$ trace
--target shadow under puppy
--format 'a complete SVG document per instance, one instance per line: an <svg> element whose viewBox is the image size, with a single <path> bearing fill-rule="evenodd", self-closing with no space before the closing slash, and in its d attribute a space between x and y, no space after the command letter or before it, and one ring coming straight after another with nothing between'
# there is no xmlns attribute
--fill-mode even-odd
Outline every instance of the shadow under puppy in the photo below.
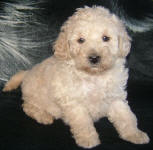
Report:
<svg viewBox="0 0 153 150"><path fill-rule="evenodd" d="M47 124L53 123L53 119L61 119L70 126L74 138L77 144L85 148L90 148L100 144L98 135L94 126L94 122L103 117L107 117L113 123L121 138L136 144L149 143L149 138L146 133L140 131L137 127L137 120L135 116L131 111L126 100L127 94L125 90L126 84L128 77L128 70L125 66L126 57L130 50L130 39L125 30L123 23L114 15L109 13L110 12L102 7L91 7L80 8L67 20L61 28L61 31L54 45L55 52L53 56L47 59L41 63L35 66L30 70L20 72L13 76L6 84L3 91L8 91L17 88L21 83L24 103L23 104L23 109L26 114L36 120L40 123Z"/></svg>

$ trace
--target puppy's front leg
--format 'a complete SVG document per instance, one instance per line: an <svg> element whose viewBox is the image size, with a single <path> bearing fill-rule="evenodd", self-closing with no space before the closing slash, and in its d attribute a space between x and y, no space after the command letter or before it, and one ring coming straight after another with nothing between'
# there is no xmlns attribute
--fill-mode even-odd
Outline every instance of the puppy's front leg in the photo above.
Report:
<svg viewBox="0 0 153 150"><path fill-rule="evenodd" d="M127 103L126 103L123 101L116 101L111 104L111 105L108 112L108 119L113 123L120 135L120 137L127 141L137 144L144 144L149 142L149 138L146 133L143 132L137 128L137 120L135 116L130 109L130 108Z"/></svg>
<svg viewBox="0 0 153 150"><path fill-rule="evenodd" d="M81 146L85 148L90 148L94 147L99 144L100 144L99 138L95 128L93 124L93 122L90 116L84 107L80 106L77 104L74 106L70 106L65 108L64 111L64 118L63 118L65 122L69 125L70 125L71 131L73 135L74 139L75 137L76 143L80 146Z"/></svg>

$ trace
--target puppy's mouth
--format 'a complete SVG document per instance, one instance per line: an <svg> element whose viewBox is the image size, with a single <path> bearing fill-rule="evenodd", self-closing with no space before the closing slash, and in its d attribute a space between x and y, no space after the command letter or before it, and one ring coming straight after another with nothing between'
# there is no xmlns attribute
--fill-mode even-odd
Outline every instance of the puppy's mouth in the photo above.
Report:
<svg viewBox="0 0 153 150"><path fill-rule="evenodd" d="M102 57L102 56L96 54L92 54L88 56L87 59L88 65L83 67L83 69L87 72L91 74L100 74L105 71L111 68L112 64L113 63L109 61L112 59L108 58L107 59Z"/></svg>
<svg viewBox="0 0 153 150"><path fill-rule="evenodd" d="M85 57L84 58L82 62L80 59L80 62L78 58L77 62L78 60L77 64L77 68L88 73L93 75L97 75L102 73L111 68L112 64L112 58L109 54L108 57L104 57L102 54L94 53L90 53L90 54Z"/></svg>

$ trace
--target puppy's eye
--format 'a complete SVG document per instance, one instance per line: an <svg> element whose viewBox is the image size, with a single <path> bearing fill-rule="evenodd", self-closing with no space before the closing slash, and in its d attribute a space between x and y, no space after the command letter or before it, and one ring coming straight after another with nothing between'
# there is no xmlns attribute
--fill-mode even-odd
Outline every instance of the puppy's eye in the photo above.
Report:
<svg viewBox="0 0 153 150"><path fill-rule="evenodd" d="M84 38L80 38L76 41L81 44L85 42L85 39Z"/></svg>
<svg viewBox="0 0 153 150"><path fill-rule="evenodd" d="M111 38L107 36L103 36L102 39L104 42L108 42L110 39Z"/></svg>

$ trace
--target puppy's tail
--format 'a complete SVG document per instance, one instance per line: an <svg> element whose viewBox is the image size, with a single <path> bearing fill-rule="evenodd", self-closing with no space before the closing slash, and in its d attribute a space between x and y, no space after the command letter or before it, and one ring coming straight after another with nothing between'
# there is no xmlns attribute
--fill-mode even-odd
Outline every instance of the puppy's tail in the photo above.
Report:
<svg viewBox="0 0 153 150"><path fill-rule="evenodd" d="M2 91L4 92L9 91L10 91L17 88L21 83L24 77L28 71L21 71L19 72L13 76L11 78L5 85Z"/></svg>

